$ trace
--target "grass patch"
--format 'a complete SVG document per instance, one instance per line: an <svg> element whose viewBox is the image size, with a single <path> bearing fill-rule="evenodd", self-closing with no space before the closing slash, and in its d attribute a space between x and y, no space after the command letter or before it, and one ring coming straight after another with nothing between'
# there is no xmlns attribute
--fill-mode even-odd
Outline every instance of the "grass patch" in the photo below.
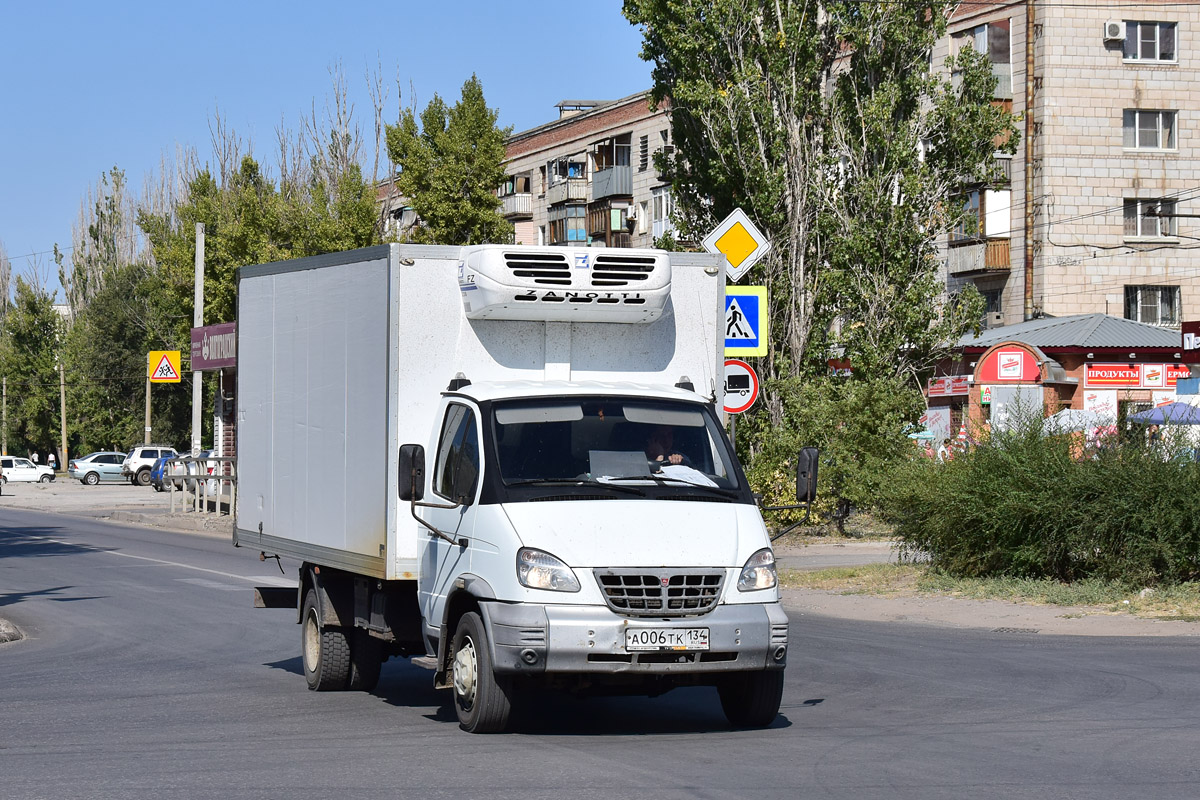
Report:
<svg viewBox="0 0 1200 800"><path fill-rule="evenodd" d="M1200 583L1192 582L1152 589L1133 589L1120 582L1090 579L1067 583L1046 579L991 578L954 578L919 564L870 564L853 567L842 567L806 572L786 569L780 572L780 584L785 588L804 588L834 591L843 594L867 594L883 596L943 596L973 599L987 599L1040 605L1084 606L1113 613L1127 613L1139 617L1183 621L1200 621Z"/></svg>

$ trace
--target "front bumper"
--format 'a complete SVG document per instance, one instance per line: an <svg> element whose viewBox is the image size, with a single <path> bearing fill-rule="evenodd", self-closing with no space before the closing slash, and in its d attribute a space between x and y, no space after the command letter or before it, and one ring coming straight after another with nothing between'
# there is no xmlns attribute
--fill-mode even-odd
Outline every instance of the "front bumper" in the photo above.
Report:
<svg viewBox="0 0 1200 800"><path fill-rule="evenodd" d="M788 619L780 603L720 605L706 615L670 619L620 616L605 606L536 605L487 602L481 604L496 673L542 674L547 673L633 674L656 675L768 670L785 668L788 639ZM709 630L709 650L697 651L625 651L625 633L628 628L683 628L703 627Z"/></svg>

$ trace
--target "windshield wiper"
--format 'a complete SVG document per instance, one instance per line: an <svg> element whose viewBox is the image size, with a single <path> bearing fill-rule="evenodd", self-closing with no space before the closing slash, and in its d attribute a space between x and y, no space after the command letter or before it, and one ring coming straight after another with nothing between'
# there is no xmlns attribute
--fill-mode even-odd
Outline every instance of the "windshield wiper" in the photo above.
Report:
<svg viewBox="0 0 1200 800"><path fill-rule="evenodd" d="M651 481L659 485L679 485L708 491L732 499L740 498L739 492L718 487L695 483L681 478L657 474L613 477L607 480L614 481Z"/></svg>
<svg viewBox="0 0 1200 800"><path fill-rule="evenodd" d="M620 485L604 481L573 479L529 479L506 483L506 487L527 486L544 486L599 487L612 489L616 491L646 497L645 491L633 486Z"/></svg>

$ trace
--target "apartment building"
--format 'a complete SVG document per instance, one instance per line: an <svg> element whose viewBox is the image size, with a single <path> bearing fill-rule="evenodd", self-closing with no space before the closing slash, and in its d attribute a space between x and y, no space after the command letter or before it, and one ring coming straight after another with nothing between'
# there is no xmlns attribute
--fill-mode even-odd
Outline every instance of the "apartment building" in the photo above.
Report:
<svg viewBox="0 0 1200 800"><path fill-rule="evenodd" d="M986 298L989 327L1028 319L1102 313L1160 326L1177 327L1182 320L1200 318L1200 189L1200 4L1168 2L1072 3L1009 1L963 3L953 18L949 34L933 54L934 66L944 65L947 56L968 45L988 54L998 81L994 99L1020 114L1021 142L1015 156L1001 160L1006 179L994 185L971 187L961 198L976 220L947 237L946 286L951 293L972 282ZM1027 83L1027 59L1032 71L1032 84ZM1032 114L1026 118L1027 88ZM1032 47L1026 48L1031 19Z"/></svg>
<svg viewBox="0 0 1200 800"><path fill-rule="evenodd" d="M675 231L671 222L673 207L670 185L655 168L654 153L671 148L668 111L651 109L647 91L614 101L565 100L557 105L558 117L552 121L508 137L505 184L499 189L503 215L515 225L515 243L573 246L651 247L656 238Z"/></svg>

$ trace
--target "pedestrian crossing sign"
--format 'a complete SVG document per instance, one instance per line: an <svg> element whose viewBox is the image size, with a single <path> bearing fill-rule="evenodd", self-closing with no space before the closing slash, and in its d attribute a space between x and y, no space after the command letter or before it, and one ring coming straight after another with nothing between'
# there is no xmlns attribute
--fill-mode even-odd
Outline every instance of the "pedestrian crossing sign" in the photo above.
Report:
<svg viewBox="0 0 1200 800"><path fill-rule="evenodd" d="M727 286L725 300L725 356L763 356L767 355L768 325L767 291L765 286Z"/></svg>
<svg viewBox="0 0 1200 800"><path fill-rule="evenodd" d="M181 383L181 369L180 365L181 351L150 351L148 355L148 375L151 383Z"/></svg>

